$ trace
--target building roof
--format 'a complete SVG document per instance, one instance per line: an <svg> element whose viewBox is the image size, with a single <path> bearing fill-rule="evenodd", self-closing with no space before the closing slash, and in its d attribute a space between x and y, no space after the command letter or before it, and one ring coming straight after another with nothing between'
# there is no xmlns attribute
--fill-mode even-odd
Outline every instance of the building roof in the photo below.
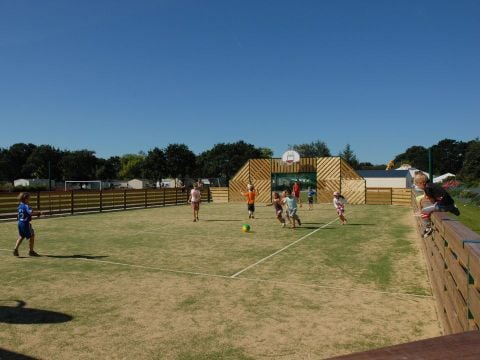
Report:
<svg viewBox="0 0 480 360"><path fill-rule="evenodd" d="M406 170L357 170L358 175L359 175L364 178L406 178L410 171Z"/></svg>

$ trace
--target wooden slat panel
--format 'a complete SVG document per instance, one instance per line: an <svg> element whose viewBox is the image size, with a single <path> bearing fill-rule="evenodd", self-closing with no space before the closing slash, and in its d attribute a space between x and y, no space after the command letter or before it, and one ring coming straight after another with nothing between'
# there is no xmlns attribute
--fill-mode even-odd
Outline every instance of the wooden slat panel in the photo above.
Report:
<svg viewBox="0 0 480 360"><path fill-rule="evenodd" d="M474 318L475 323L478 325L480 324L480 291L473 286L471 284L469 290L468 305L469 309Z"/></svg>
<svg viewBox="0 0 480 360"><path fill-rule="evenodd" d="M216 188L210 188L212 199L214 203L225 203L229 201L229 193L228 195L229 189L226 187L220 187Z"/></svg>
<svg viewBox="0 0 480 360"><path fill-rule="evenodd" d="M453 277L458 289L462 294L464 298L468 297L467 293L468 283L468 276L466 271L460 264L457 260L455 256L449 248L445 253L446 258L446 262L448 269L449 274Z"/></svg>
<svg viewBox="0 0 480 360"><path fill-rule="evenodd" d="M463 297L456 287L456 284L452 277L450 273L447 273L445 285L449 296L452 301L452 304L457 318L461 325L463 330L468 330L468 315L466 303Z"/></svg>
<svg viewBox="0 0 480 360"><path fill-rule="evenodd" d="M340 158L336 157L328 158L325 157L317 159L317 202L330 203L332 200L334 191L340 191L341 185Z"/></svg>
<svg viewBox="0 0 480 360"><path fill-rule="evenodd" d="M351 179L353 180L343 180L342 178L341 185L341 192L343 196L347 199L348 203L353 204L365 204L366 193L365 188L365 180L361 179L357 180Z"/></svg>

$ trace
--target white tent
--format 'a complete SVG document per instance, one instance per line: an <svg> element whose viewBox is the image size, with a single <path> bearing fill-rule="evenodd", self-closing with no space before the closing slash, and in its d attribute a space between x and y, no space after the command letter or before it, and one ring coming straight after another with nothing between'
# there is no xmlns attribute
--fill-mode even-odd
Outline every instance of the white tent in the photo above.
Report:
<svg viewBox="0 0 480 360"><path fill-rule="evenodd" d="M433 180L434 183L442 183L445 179L453 177L455 177L455 174L450 173L446 173L446 174L441 175L437 177L434 177Z"/></svg>

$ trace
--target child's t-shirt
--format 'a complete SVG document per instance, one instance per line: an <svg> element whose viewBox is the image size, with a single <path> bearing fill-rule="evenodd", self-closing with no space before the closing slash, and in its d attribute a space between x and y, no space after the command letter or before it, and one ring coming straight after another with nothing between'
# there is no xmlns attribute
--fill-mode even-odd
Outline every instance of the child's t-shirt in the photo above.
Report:
<svg viewBox="0 0 480 360"><path fill-rule="evenodd" d="M297 207L297 203L295 198L293 197L286 197L285 199L285 203L286 203L289 210L298 208Z"/></svg>
<svg viewBox="0 0 480 360"><path fill-rule="evenodd" d="M194 202L199 202L201 198L201 194L199 190L197 189L192 189L191 192L191 201Z"/></svg>
<svg viewBox="0 0 480 360"><path fill-rule="evenodd" d="M31 221L32 217L32 209L26 204L22 202L22 203L19 204L18 209L18 223L27 223Z"/></svg>
<svg viewBox="0 0 480 360"><path fill-rule="evenodd" d="M315 195L316 191L312 189L310 189L307 194L308 197L313 197Z"/></svg>
<svg viewBox="0 0 480 360"><path fill-rule="evenodd" d="M441 186L437 184L429 183L427 183L424 190L426 196L434 200L437 204L446 206L454 204L454 200L452 198L445 189Z"/></svg>
<svg viewBox="0 0 480 360"><path fill-rule="evenodd" d="M254 204L255 202L256 192L254 191L248 191L245 195L245 196L247 200L247 204Z"/></svg>

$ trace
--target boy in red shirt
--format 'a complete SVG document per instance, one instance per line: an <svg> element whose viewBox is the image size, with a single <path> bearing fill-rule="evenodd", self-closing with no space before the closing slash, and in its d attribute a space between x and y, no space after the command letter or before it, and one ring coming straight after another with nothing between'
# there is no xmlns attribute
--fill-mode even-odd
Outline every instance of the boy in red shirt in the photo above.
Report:
<svg viewBox="0 0 480 360"><path fill-rule="evenodd" d="M255 204L255 199L258 194L253 185L248 183L247 188L248 192L241 192L242 195L246 197L248 213L249 213L249 218L254 218Z"/></svg>

